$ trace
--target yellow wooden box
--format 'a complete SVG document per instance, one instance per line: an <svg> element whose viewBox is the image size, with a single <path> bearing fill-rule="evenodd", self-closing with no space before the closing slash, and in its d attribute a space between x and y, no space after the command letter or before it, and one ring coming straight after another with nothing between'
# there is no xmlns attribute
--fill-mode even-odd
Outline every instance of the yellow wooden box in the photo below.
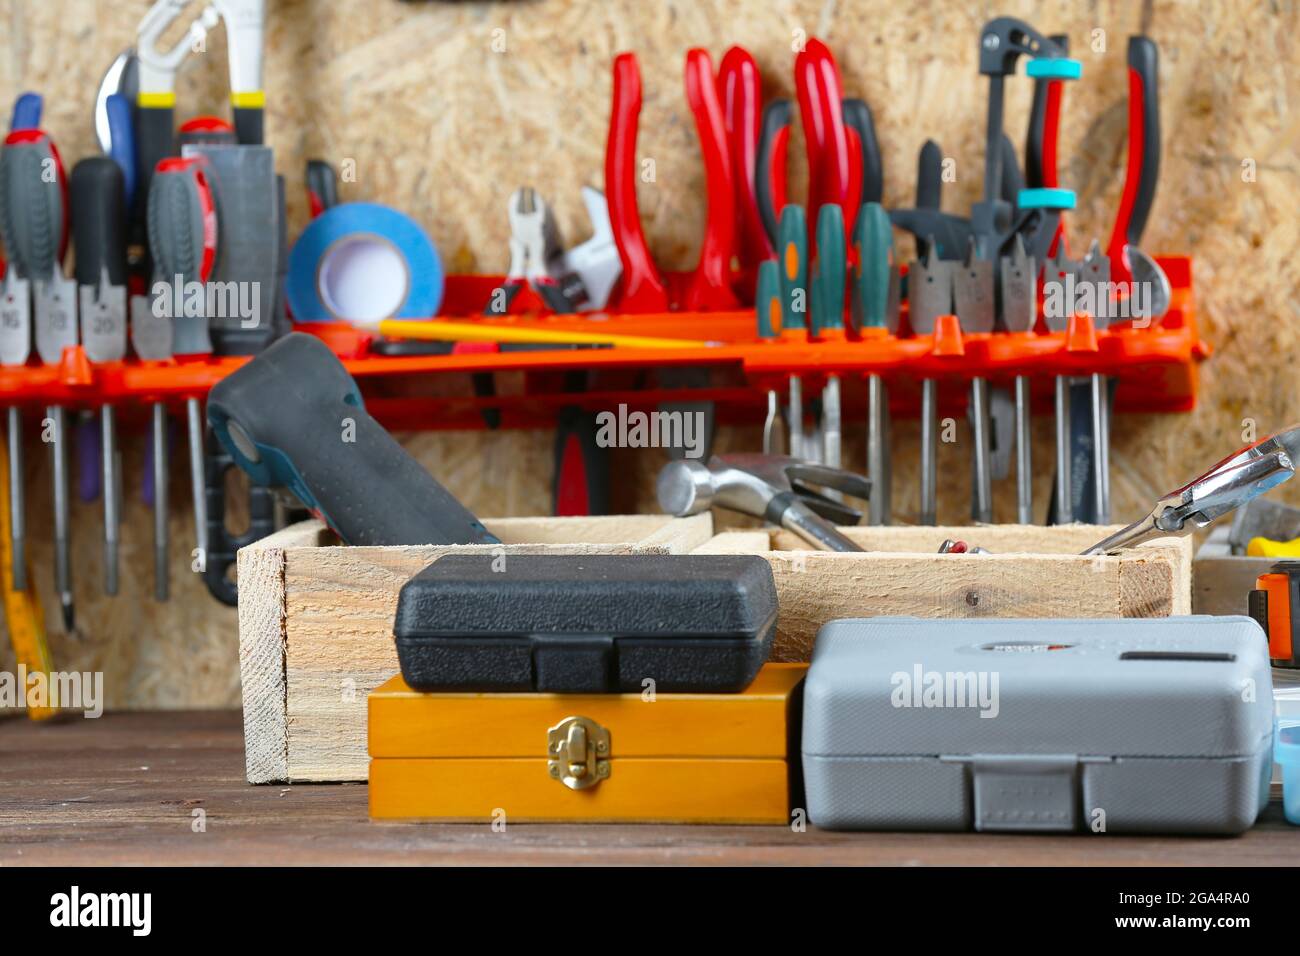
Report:
<svg viewBox="0 0 1300 956"><path fill-rule="evenodd" d="M798 685L807 670L803 664L767 664L750 687L740 694L579 695L476 693L425 694L411 691L398 675L369 695L369 802L371 818L471 822L620 822L786 824L789 819L791 788L790 753L797 755Z"/></svg>

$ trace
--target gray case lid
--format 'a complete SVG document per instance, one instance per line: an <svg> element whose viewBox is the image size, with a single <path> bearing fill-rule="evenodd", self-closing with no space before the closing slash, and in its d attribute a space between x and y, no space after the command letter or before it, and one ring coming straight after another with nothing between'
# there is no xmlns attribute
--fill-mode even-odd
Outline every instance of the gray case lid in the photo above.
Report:
<svg viewBox="0 0 1300 956"><path fill-rule="evenodd" d="M802 748L805 756L956 756L978 754L1229 757L1255 754L1272 727L1272 698L1266 639L1258 625L1248 617L1193 616L1155 619L1034 620L1030 619L926 620L911 618L848 619L828 623L819 633L806 683ZM982 717L992 706L966 706L897 706L903 700L914 703L918 672L922 691L936 673L953 689L948 702L956 703L958 687L986 690L986 701L996 701L996 717Z"/></svg>

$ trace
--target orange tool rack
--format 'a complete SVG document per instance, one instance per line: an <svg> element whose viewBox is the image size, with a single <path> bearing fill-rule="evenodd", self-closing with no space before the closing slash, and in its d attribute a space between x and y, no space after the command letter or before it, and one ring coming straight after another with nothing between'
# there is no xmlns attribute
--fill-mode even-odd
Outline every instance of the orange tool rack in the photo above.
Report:
<svg viewBox="0 0 1300 956"><path fill-rule="evenodd" d="M714 344L696 349L597 349L460 353L395 357L370 353L371 335L343 323L297 325L327 341L359 382L371 413L388 428L398 430L483 428L482 408L500 408L502 427L543 428L552 425L561 407L650 409L671 400L714 401L719 422L752 423L762 420L768 389L783 390L790 376L802 376L805 395L814 395L827 374L841 375L846 421L865 409L865 377L877 373L889 383L891 417L915 416L919 411L919 380L939 379L941 414L956 414L966 407L969 380L978 377L1006 385L1019 375L1031 376L1034 405L1050 411L1054 376L1102 373L1117 380L1117 412L1178 412L1195 407L1198 364L1211 350L1197 335L1190 257L1170 256L1157 259L1171 280L1172 304L1165 316L1144 329L1125 322L1097 333L1087 316L1076 317L1067 332L1003 333L962 335L955 320L938 322L934 336L897 336L873 328L856 337L838 330L812 342L804 330L785 330L778 339L759 339L753 310L645 314L591 313L556 315L544 312L529 289L519 299L534 310L503 317L481 317L481 310L501 276L449 276L440 317L471 316L484 324L706 340ZM112 402L125 418L157 401L180 407L188 397L204 398L211 386L249 359L235 356L147 363L136 359L93 365L79 346L67 349L60 365L0 368L0 406L91 408ZM464 390L436 386L442 374L484 372L524 372L522 391L481 399ZM667 366L697 366L714 370L708 388L660 388L647 372ZM589 387L578 394L565 391L565 371L591 371Z"/></svg>

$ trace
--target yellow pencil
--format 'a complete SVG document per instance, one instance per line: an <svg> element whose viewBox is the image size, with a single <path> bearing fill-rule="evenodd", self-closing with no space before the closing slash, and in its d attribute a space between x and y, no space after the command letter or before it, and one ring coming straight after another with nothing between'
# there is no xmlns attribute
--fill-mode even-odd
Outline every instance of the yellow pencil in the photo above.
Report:
<svg viewBox="0 0 1300 956"><path fill-rule="evenodd" d="M524 343L608 345L623 348L646 349L694 349L718 346L720 342L627 335L614 333L566 331L436 320L422 321L388 319L362 326L391 338L442 341L472 341Z"/></svg>

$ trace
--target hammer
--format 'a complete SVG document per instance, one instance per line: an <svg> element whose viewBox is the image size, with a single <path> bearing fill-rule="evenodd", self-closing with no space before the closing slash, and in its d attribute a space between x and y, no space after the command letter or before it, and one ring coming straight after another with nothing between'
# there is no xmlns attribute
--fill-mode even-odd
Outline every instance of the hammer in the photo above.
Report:
<svg viewBox="0 0 1300 956"><path fill-rule="evenodd" d="M746 453L712 456L707 465L697 460L684 459L671 462L662 469L657 480L657 497L662 510L679 517L702 513L714 505L758 517L791 531L821 550L857 552L863 550L836 529L835 525L856 525L862 513L810 488L809 484L823 486L866 501L870 495L870 479L847 471L791 457Z"/></svg>

